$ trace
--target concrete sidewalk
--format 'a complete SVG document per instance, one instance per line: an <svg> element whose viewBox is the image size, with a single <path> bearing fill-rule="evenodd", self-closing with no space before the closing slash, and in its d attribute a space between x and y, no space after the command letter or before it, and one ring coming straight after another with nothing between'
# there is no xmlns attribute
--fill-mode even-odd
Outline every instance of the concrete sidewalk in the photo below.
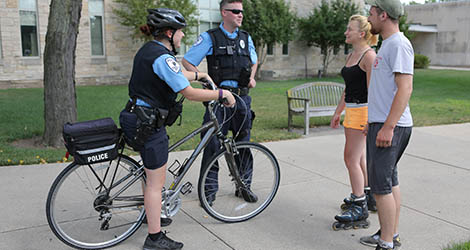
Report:
<svg viewBox="0 0 470 250"><path fill-rule="evenodd" d="M331 228L334 215L338 213L341 200L350 193L348 176L343 161L344 136L341 130L333 131L323 131L310 137L294 140L265 143L275 154L281 166L281 186L273 202L262 214L247 222L232 224L225 224L208 217L198 203L196 191L183 198L182 210L174 217L174 223L166 229L170 237L185 243L185 250L196 249L214 250L225 249L329 249L366 250L374 249L360 244L358 238L375 232L378 228L377 214L370 215L371 225L369 229L352 230L335 232ZM399 165L400 186L402 191L402 202L400 232L404 250L441 249L451 242L470 240L470 199L470 123L453 125L414 128L410 144ZM51 183L66 164L0 167L0 250L70 249L56 238L48 227L45 214L45 201ZM127 250L141 249L146 235L145 224L130 238L112 249ZM199 168L193 168L187 179L196 185Z"/></svg>

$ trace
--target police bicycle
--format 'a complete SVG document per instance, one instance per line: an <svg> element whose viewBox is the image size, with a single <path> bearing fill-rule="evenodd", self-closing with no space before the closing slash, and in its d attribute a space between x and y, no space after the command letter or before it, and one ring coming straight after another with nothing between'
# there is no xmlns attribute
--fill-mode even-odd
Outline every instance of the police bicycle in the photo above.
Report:
<svg viewBox="0 0 470 250"><path fill-rule="evenodd" d="M123 154L122 149L115 160L92 164L78 164L76 160L65 168L54 181L48 194L46 205L46 212L48 223L53 232L61 241L70 246L81 249L100 249L110 247L120 243L136 232L143 222L145 216L143 191L146 181L143 163ZM183 204L180 196L189 193L193 187L190 182L183 183L183 179L199 155L207 145L212 136L216 136L220 142L221 148L202 168L198 183L198 198L203 209L212 217L222 222L231 223L246 221L258 215L271 203L278 189L280 181L280 170L276 157L267 147L253 142L235 142L232 138L224 136L213 110L223 107L219 102L213 101L208 103L208 111L212 119L169 147L169 153L202 132L206 132L190 156L180 163L176 161L167 170L174 177L170 185L162 189L162 218L170 218L178 212ZM248 178L241 176L239 169L244 164L253 164ZM257 202L247 202L244 197L246 189L257 195ZM218 178L217 193L207 191L214 186L214 172ZM121 132L119 143L123 149L126 144L125 139ZM215 89L214 85L210 83L210 88Z"/></svg>

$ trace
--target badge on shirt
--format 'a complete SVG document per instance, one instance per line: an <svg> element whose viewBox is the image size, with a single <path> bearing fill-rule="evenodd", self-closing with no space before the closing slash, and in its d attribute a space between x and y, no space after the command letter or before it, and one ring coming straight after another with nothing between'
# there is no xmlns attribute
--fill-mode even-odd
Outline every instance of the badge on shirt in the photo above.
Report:
<svg viewBox="0 0 470 250"><path fill-rule="evenodd" d="M203 39L203 37L201 36L199 36L193 45L194 46L196 46L202 43Z"/></svg>
<svg viewBox="0 0 470 250"><path fill-rule="evenodd" d="M245 48L245 44L244 40L240 40L240 44L239 42L241 48L244 49Z"/></svg>
<svg viewBox="0 0 470 250"><path fill-rule="evenodd" d="M169 58L165 59L166 62L169 67L176 73L178 73L180 70L180 66L173 57L167 57Z"/></svg>

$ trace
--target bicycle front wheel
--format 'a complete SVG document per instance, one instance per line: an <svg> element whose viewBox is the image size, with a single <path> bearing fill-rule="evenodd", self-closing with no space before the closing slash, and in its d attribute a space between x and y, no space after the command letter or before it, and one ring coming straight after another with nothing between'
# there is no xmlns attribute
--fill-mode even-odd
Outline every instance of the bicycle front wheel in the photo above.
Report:
<svg viewBox="0 0 470 250"><path fill-rule="evenodd" d="M81 249L100 249L110 247L123 241L133 234L140 226L145 215L143 203L143 189L145 185L145 177L140 165L129 157L121 155L114 161L87 165L79 165L73 162L65 168L54 181L48 195L46 205L46 213L49 226L57 237L67 245ZM112 181L114 186L110 187Z"/></svg>
<svg viewBox="0 0 470 250"><path fill-rule="evenodd" d="M260 214L272 201L278 189L280 181L280 170L277 160L271 151L267 148L259 144L250 142L240 142L235 145L235 151L234 160L242 181L256 199L247 199L236 186L235 180L230 171L228 163L230 157L224 148L213 156L206 166L203 167L198 184L198 194L202 206L209 215L218 220L229 223L240 222L248 220Z"/></svg>

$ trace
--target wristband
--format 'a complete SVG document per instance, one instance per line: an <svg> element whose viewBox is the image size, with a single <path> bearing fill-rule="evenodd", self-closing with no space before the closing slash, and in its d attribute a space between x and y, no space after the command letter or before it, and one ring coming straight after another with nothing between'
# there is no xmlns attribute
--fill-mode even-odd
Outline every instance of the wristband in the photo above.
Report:
<svg viewBox="0 0 470 250"><path fill-rule="evenodd" d="M221 89L219 89L218 101L222 103L223 101L223 90Z"/></svg>
<svg viewBox="0 0 470 250"><path fill-rule="evenodd" d="M197 82L198 78L198 73L199 72L195 71L195 79Z"/></svg>

